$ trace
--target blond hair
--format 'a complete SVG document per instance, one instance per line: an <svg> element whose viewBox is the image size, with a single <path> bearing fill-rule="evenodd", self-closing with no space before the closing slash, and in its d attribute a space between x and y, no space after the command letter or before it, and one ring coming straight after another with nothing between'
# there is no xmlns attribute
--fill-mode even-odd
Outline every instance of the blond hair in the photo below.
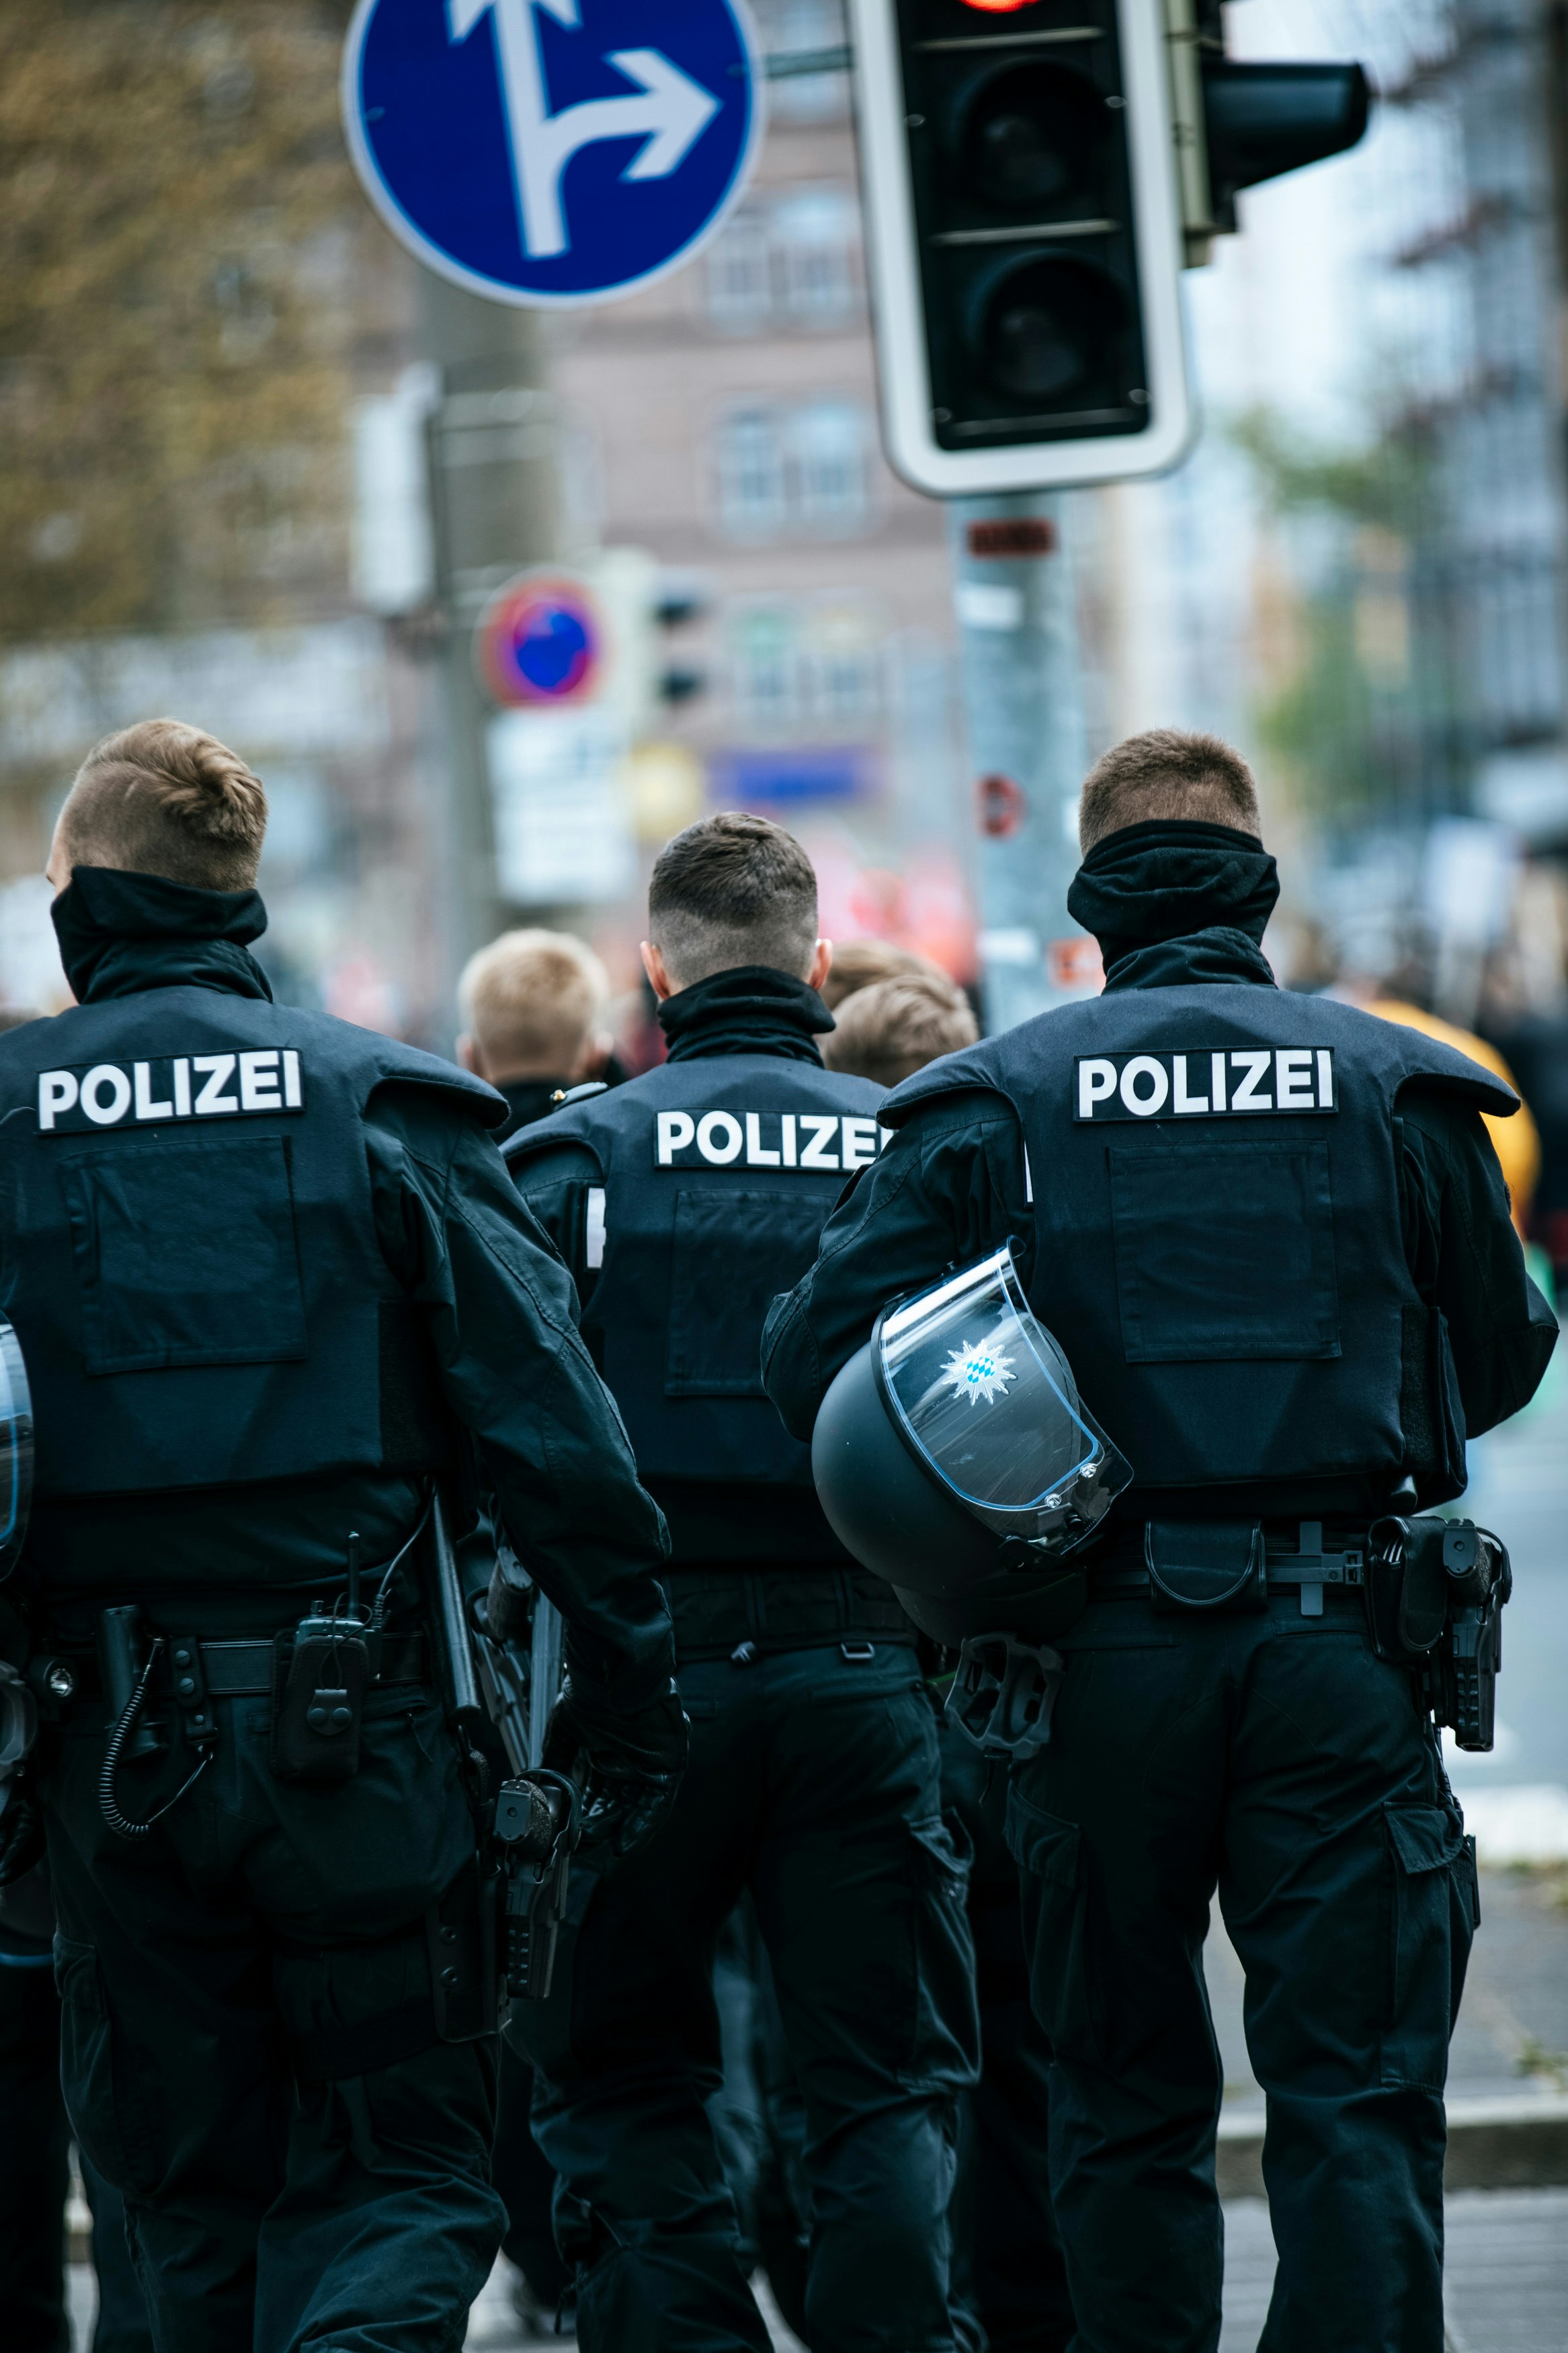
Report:
<svg viewBox="0 0 1568 2353"><path fill-rule="evenodd" d="M594 1029L604 1018L611 996L608 976L600 959L575 935L540 928L509 931L478 952L465 967L458 984L459 1010L489 1074L500 1077L568 1076Z"/></svg>
<svg viewBox="0 0 1568 2353"><path fill-rule="evenodd" d="M148 720L104 737L86 756L62 807L56 836L68 864L108 867L156 875L180 883L223 892L248 890L255 883L268 818L264 786L240 757L212 735L174 719Z"/></svg>
<svg viewBox="0 0 1568 2353"><path fill-rule="evenodd" d="M831 967L819 993L830 1010L835 1011L848 997L879 982L919 974L944 985L948 977L940 965L918 952L877 937L863 937L835 944Z"/></svg>
<svg viewBox="0 0 1568 2353"><path fill-rule="evenodd" d="M836 1014L836 1029L820 1042L824 1061L829 1069L861 1076L891 1088L939 1057L973 1043L979 1035L974 1015L963 993L943 973L934 970L909 972L860 987L844 1000Z"/></svg>
<svg viewBox="0 0 1568 2353"><path fill-rule="evenodd" d="M1212 822L1256 834L1261 824L1257 786L1245 758L1216 735L1161 728L1129 737L1102 754L1084 782L1079 807L1079 841L1084 855L1106 836L1138 823L1161 819Z"/></svg>

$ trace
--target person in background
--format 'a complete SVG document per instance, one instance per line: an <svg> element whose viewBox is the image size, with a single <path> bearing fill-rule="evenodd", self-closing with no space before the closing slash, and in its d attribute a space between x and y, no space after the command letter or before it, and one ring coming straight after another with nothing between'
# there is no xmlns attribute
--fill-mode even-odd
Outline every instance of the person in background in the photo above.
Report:
<svg viewBox="0 0 1568 2353"><path fill-rule="evenodd" d="M888 980L921 976L940 985L951 985L942 967L918 952L874 936L835 944L834 962L823 983L821 993L823 1001L834 1014L847 998L868 987Z"/></svg>
<svg viewBox="0 0 1568 2353"><path fill-rule="evenodd" d="M613 1085L624 1075L613 1057L613 1041L605 1025L611 996L609 978L598 956L574 934L531 928L505 933L470 958L458 983L458 999L464 1028L456 1050L460 1065L493 1085L507 1100L510 1115L497 1142L552 1110L556 1096L595 1079Z"/></svg>
<svg viewBox="0 0 1568 2353"><path fill-rule="evenodd" d="M945 974L910 972L872 983L844 998L836 1015L836 1029L823 1041L823 1059L827 1068L866 1078L890 1089L942 1055L975 1043L979 1033L973 1009L962 990Z"/></svg>
<svg viewBox="0 0 1568 2353"><path fill-rule="evenodd" d="M1379 1018L1415 1030L1451 1048L1490 1071L1521 1097L1518 1110L1509 1119L1484 1113L1481 1120L1494 1147L1508 1188L1513 1222L1522 1240L1527 1237L1530 1210L1542 1166L1542 1144L1537 1125L1510 1064L1496 1048L1473 1032L1449 1022L1383 985L1350 983L1338 993Z"/></svg>
<svg viewBox="0 0 1568 2353"><path fill-rule="evenodd" d="M37 1008L26 1006L0 1004L0 1033L23 1027L47 1017Z"/></svg>

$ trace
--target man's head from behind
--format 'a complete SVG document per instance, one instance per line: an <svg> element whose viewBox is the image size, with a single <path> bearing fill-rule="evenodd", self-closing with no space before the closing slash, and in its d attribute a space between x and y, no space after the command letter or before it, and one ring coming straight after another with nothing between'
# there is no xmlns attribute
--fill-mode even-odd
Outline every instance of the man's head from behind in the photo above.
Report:
<svg viewBox="0 0 1568 2353"><path fill-rule="evenodd" d="M227 892L249 890L255 885L268 816L265 788L243 761L211 734L174 720L156 718L106 736L87 754L58 819L47 872L58 892L68 887L75 866L110 868L153 875L189 886Z"/></svg>
<svg viewBox="0 0 1568 2353"><path fill-rule="evenodd" d="M609 977L598 957L575 935L542 929L520 929L504 934L475 955L461 976L458 991L465 1034L458 1039L458 1057L465 1066L496 1085L547 1077L575 1082L591 1077L605 1060L610 1044L603 1028L610 999Z"/></svg>
<svg viewBox="0 0 1568 2353"><path fill-rule="evenodd" d="M817 938L817 898L816 874L803 849L786 830L764 818L740 812L723 812L688 827L666 845L654 868L649 887L649 939L643 946L643 960L657 995L665 998L716 974L747 965L766 965L819 987L831 962L831 945Z"/></svg>
<svg viewBox="0 0 1568 2353"><path fill-rule="evenodd" d="M826 1067L867 1078L891 1088L935 1060L975 1042L979 1030L965 994L944 973L916 970L877 981L849 995L836 1010L836 1030L821 1041Z"/></svg>
<svg viewBox="0 0 1568 2353"><path fill-rule="evenodd" d="M1084 782L1079 808L1079 841L1085 857L1102 839L1131 826L1156 820L1203 821L1258 835L1261 818L1255 780L1243 756L1216 736L1158 728L1126 739L1103 754Z"/></svg>

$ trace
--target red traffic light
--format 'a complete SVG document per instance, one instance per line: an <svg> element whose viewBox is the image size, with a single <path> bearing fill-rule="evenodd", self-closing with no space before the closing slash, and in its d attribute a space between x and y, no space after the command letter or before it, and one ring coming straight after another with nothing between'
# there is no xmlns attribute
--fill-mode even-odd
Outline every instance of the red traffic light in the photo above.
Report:
<svg viewBox="0 0 1568 2353"><path fill-rule="evenodd" d="M988 13L1011 13L1032 4L1032 0L962 0L962 5Z"/></svg>

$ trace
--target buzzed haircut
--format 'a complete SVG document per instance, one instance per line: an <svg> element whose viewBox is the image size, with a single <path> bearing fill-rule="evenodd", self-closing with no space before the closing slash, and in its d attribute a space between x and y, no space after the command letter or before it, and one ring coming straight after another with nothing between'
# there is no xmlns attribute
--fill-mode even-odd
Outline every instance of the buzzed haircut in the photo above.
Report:
<svg viewBox="0 0 1568 2353"><path fill-rule="evenodd" d="M892 1088L939 1057L975 1042L979 1031L973 1010L961 989L940 971L908 973L870 985L851 994L836 1012L836 1029L819 1041L825 1063L831 1070L860 1076Z"/></svg>
<svg viewBox="0 0 1568 2353"><path fill-rule="evenodd" d="M1126 739L1103 754L1084 782L1079 808L1079 841L1085 854L1104 837L1132 825L1157 819L1206 821L1257 834L1261 825L1257 786L1247 762L1238 752L1215 735L1158 728Z"/></svg>
<svg viewBox="0 0 1568 2353"><path fill-rule="evenodd" d="M835 1011L851 995L879 983L909 975L922 974L944 983L946 976L940 966L916 951L879 938L867 937L835 944L832 966L819 992L829 1009Z"/></svg>
<svg viewBox="0 0 1568 2353"><path fill-rule="evenodd" d="M220 892L248 891L256 881L268 816L265 787L242 759L210 733L166 717L143 722L102 738L83 762L61 812L58 835L69 864L114 868Z"/></svg>
<svg viewBox="0 0 1568 2353"><path fill-rule="evenodd" d="M741 812L723 812L690 825L666 845L655 865L649 885L649 933L677 988L682 988L716 973L751 965L766 965L803 977L810 967L817 934L817 896L816 872L801 845L783 828L763 818Z"/></svg>
<svg viewBox="0 0 1568 2353"><path fill-rule="evenodd" d="M487 1071L501 1076L567 1076L606 1012L611 996L608 976L599 957L574 934L529 927L505 933L470 958L459 979L458 998L464 1024L476 1042Z"/></svg>

